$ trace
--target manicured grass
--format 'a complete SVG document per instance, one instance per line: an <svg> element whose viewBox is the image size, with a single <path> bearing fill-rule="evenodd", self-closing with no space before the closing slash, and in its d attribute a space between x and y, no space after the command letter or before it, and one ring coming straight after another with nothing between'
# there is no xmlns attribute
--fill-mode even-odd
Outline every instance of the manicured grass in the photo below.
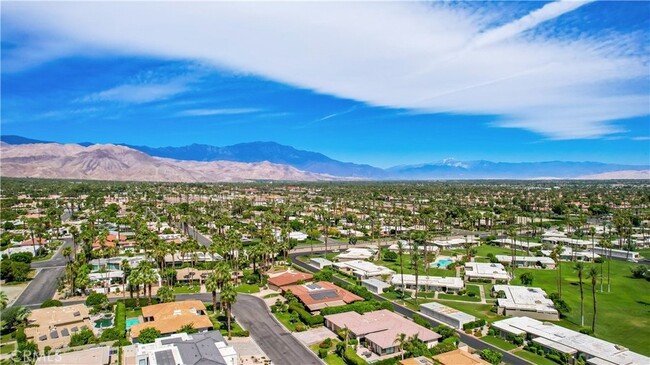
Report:
<svg viewBox="0 0 650 365"><path fill-rule="evenodd" d="M460 295L448 294L440 293L438 296L439 299L444 299L455 300L471 302L480 302L480 296L476 296L472 297L465 295Z"/></svg>
<svg viewBox="0 0 650 365"><path fill-rule="evenodd" d="M546 358L530 352L525 350L518 350L520 351L515 351L514 354L529 361L534 364L539 365L555 365L558 364L554 362L549 359Z"/></svg>
<svg viewBox="0 0 650 365"><path fill-rule="evenodd" d="M345 361L335 353L329 353L324 359L325 363L329 365L346 365Z"/></svg>
<svg viewBox="0 0 650 365"><path fill-rule="evenodd" d="M442 301L440 303L464 312L474 316L478 318L482 318L491 323L497 320L504 319L506 318L497 314L489 311L495 306L488 304L475 304L470 302L464 303L460 302Z"/></svg>
<svg viewBox="0 0 650 365"><path fill-rule="evenodd" d="M480 298L480 290L478 285L468 285L467 284L466 289L468 293L473 293L478 297Z"/></svg>
<svg viewBox="0 0 650 365"><path fill-rule="evenodd" d="M510 255L510 249L500 247L496 246L486 245L480 245L482 246L475 247L477 251L476 256L487 257L488 253L491 253L495 255ZM461 249L459 250L453 250L451 251L460 255L465 255L466 251Z"/></svg>
<svg viewBox="0 0 650 365"><path fill-rule="evenodd" d="M7 354L12 353L15 349L16 348L16 344L14 343L8 343L10 344L5 344L1 346L0 347L0 354Z"/></svg>
<svg viewBox="0 0 650 365"><path fill-rule="evenodd" d="M196 285L197 286L177 286L173 287L173 290L174 294L190 294L199 293L200 289L200 286Z"/></svg>
<svg viewBox="0 0 650 365"><path fill-rule="evenodd" d="M299 320L295 323L291 323L291 317L289 313L288 312L284 312L280 313L281 312L278 312L274 313L275 317L291 332L295 332L296 330L295 328L296 324L301 323Z"/></svg>
<svg viewBox="0 0 650 365"><path fill-rule="evenodd" d="M280 294L278 293L270 293L272 294L268 294L263 297L265 299L267 299L280 296Z"/></svg>
<svg viewBox="0 0 650 365"><path fill-rule="evenodd" d="M250 284L242 284L236 287L236 291L240 293L258 293L260 290L258 286Z"/></svg>
<svg viewBox="0 0 650 365"><path fill-rule="evenodd" d="M645 248L647 249L642 249L638 250L639 254L645 258L650 258L650 248Z"/></svg>
<svg viewBox="0 0 650 365"><path fill-rule="evenodd" d="M597 315L595 336L608 341L625 346L631 350L646 355L650 355L650 290L650 282L642 279L635 279L631 277L630 268L638 264L620 261L611 260L611 293L607 293L607 262L603 266L604 277L603 284L604 293L600 293L600 279L597 284ZM562 290L563 298L573 310L559 324L574 329L579 328L580 320L580 294L577 276L573 268L576 263L562 262ZM533 272L534 278L533 286L542 288L549 294L558 291L556 282L557 270L537 270ZM590 328L593 310L592 295L592 289L590 279L585 279L584 290L585 326ZM517 275L530 270L519 269L515 271ZM587 273L592 264L585 264ZM601 265L596 264L599 271Z"/></svg>
<svg viewBox="0 0 650 365"><path fill-rule="evenodd" d="M504 350L509 351L516 348L517 346L500 338L493 336L487 335L489 336L485 336L481 337L481 340Z"/></svg>
<svg viewBox="0 0 650 365"><path fill-rule="evenodd" d="M142 315L142 309L127 309L126 314L126 318L136 318Z"/></svg>

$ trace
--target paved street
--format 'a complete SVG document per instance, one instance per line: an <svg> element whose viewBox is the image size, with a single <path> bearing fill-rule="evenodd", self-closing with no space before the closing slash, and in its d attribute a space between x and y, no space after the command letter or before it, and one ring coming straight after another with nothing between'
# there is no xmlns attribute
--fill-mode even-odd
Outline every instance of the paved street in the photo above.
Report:
<svg viewBox="0 0 650 365"><path fill-rule="evenodd" d="M50 268L40 269L40 271L14 303L13 306L39 305L44 301L52 298L56 291L58 277L62 275L64 271L64 267L54 267Z"/></svg>

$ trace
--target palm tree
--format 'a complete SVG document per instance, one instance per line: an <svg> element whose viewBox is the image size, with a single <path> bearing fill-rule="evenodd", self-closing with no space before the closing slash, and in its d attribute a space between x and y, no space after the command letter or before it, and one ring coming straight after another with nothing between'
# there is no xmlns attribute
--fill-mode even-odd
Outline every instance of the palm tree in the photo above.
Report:
<svg viewBox="0 0 650 365"><path fill-rule="evenodd" d="M140 286L142 283L141 277L140 276L140 272L136 269L131 271L128 277L129 284L131 288L135 288L136 292L136 295L138 306L140 302Z"/></svg>
<svg viewBox="0 0 650 365"><path fill-rule="evenodd" d="M62 253L63 255L66 259L68 263L70 263L72 254L72 248L70 247L65 247L62 249Z"/></svg>
<svg viewBox="0 0 650 365"><path fill-rule="evenodd" d="M596 286L597 279L598 275L598 271L596 267L592 266L589 271L588 276L591 280L592 287L593 307L592 329L592 333L595 332L596 316L597 311Z"/></svg>
<svg viewBox="0 0 650 365"><path fill-rule="evenodd" d="M213 314L216 314L217 302L217 291L220 285L220 280L219 275L216 271L212 271L214 272L210 273L205 282L206 289L212 293Z"/></svg>
<svg viewBox="0 0 650 365"><path fill-rule="evenodd" d="M8 297L4 291L0 291L0 309L4 309L7 307L8 301Z"/></svg>
<svg viewBox="0 0 650 365"><path fill-rule="evenodd" d="M612 243L608 236L602 238L600 242L600 246L604 248L609 250L609 257L607 258L608 268L608 293L611 292L611 281L610 270L611 264L610 266L611 261ZM607 253L605 256L607 257Z"/></svg>
<svg viewBox="0 0 650 365"><path fill-rule="evenodd" d="M232 275L228 265L225 261L221 261L216 265L214 272L217 277L218 289L223 290L225 285L231 281ZM220 311L223 311L223 302L219 302L220 307Z"/></svg>
<svg viewBox="0 0 650 365"><path fill-rule="evenodd" d="M574 267L574 269L577 273L579 281L580 294L581 306L580 314L581 316L581 326L584 326L584 301L583 282L584 266L583 262L577 262Z"/></svg>
<svg viewBox="0 0 650 365"><path fill-rule="evenodd" d="M404 292L404 286L403 267L404 269L403 262L403 257L404 249L403 244L401 240L399 240L397 244L400 263L401 286L401 295L403 298Z"/></svg>
<svg viewBox="0 0 650 365"><path fill-rule="evenodd" d="M398 348L401 353L401 359L404 360L405 354L403 350L403 347L406 342L407 342L407 338L406 334L402 333L398 333L394 341L398 346Z"/></svg>
<svg viewBox="0 0 650 365"><path fill-rule="evenodd" d="M220 302L222 303L226 310L228 339L230 340L232 339L231 334L231 316L232 306L237 300L237 293L234 286L230 283L227 283L221 291L220 296Z"/></svg>

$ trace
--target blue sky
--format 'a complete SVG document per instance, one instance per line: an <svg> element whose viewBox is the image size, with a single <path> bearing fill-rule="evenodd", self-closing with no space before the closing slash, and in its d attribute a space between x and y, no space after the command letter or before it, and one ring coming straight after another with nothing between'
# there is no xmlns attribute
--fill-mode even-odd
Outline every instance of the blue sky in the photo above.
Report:
<svg viewBox="0 0 650 365"><path fill-rule="evenodd" d="M547 2L343 3L12 3L2 3L2 133L63 142L125 143L154 146L177 146L195 143L223 145L254 141L272 141L322 153L337 159L384 167L445 159L509 161L583 160L650 165L650 83L649 78L650 2Z"/></svg>

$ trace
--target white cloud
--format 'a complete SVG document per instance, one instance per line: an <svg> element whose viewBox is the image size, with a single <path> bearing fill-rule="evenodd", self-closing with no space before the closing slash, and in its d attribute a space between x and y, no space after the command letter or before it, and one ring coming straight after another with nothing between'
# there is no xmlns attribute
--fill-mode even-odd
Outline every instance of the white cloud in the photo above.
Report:
<svg viewBox="0 0 650 365"><path fill-rule="evenodd" d="M248 108L224 108L222 109L194 109L182 111L177 114L180 116L203 116L226 115L231 115L257 113L260 109Z"/></svg>
<svg viewBox="0 0 650 365"><path fill-rule="evenodd" d="M110 101L130 103L144 103L166 99L183 92L188 89L182 82L174 82L159 84L128 84L122 85L106 90L92 94L83 99L85 101Z"/></svg>
<svg viewBox="0 0 650 365"><path fill-rule="evenodd" d="M584 37L570 41L528 33L537 25L575 9L583 3L561 2L548 4L526 16L495 28L489 28L496 16L441 3L392 2L388 3L294 2L116 2L50 3L8 2L3 5L3 19L18 27L42 34L51 34L56 39L91 49L102 48L112 52L205 62L221 67L248 72L281 82L377 106L407 109L418 112L444 112L464 114L488 114L501 116L498 126L528 129L555 138L591 138L618 132L610 121L648 114L647 59L635 57L629 37L604 41ZM150 95L172 95L173 91L151 87L147 90L124 89L108 90L108 97L130 94L143 101ZM646 91L627 91L629 82L644 83Z"/></svg>

